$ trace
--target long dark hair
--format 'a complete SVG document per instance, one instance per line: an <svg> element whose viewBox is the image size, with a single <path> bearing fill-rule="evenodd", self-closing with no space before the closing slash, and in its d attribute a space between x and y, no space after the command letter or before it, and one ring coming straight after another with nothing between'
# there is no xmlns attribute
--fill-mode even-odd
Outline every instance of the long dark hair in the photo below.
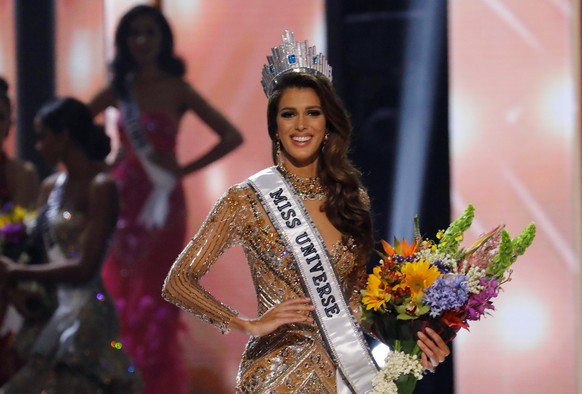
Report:
<svg viewBox="0 0 582 394"><path fill-rule="evenodd" d="M36 114L42 124L50 129L53 133L60 133L67 131L74 144L83 150L90 159L97 160L103 160L109 154L111 149L110 140L103 127L94 123L92 114L89 108L83 102L71 97L65 97L51 100L43 105Z"/></svg>
<svg viewBox="0 0 582 394"><path fill-rule="evenodd" d="M128 73L135 69L136 63L129 50L127 42L131 32L131 24L135 18L145 15L153 18L161 33L161 42L157 62L160 69L172 75L180 77L184 76L186 70L183 60L174 54L174 40L171 28L166 18L158 8L147 5L138 5L129 10L119 21L115 35L115 55L111 65L112 77L112 84L120 96L125 95L125 79Z"/></svg>
<svg viewBox="0 0 582 394"><path fill-rule="evenodd" d="M322 208L333 225L345 236L353 237L361 249L361 258L366 260L374 245L371 214L366 195L360 179L360 173L349 160L348 155L351 138L352 126L347 112L340 98L327 78L302 72L289 72L280 78L268 101L267 114L268 131L272 142L273 160L276 164L277 115L280 100L285 90L289 88L312 88L318 96L326 119L326 126L328 133L327 141L319 156L317 173L321 180L328 190L328 198Z"/></svg>
<svg viewBox="0 0 582 394"><path fill-rule="evenodd" d="M0 101L5 103L8 107L10 110L11 102L11 101L8 95L9 86L7 82L4 78L0 77Z"/></svg>
<svg viewBox="0 0 582 394"><path fill-rule="evenodd" d="M9 98L8 94L9 86L7 82L4 78L0 77L0 106L5 106L7 110L7 114L9 117L12 111L10 96ZM0 136L0 146L2 143L1 138L7 138L9 130L9 126L4 135ZM8 119L7 122L11 122ZM0 131L4 133L4 130ZM0 151L2 151L1 147Z"/></svg>

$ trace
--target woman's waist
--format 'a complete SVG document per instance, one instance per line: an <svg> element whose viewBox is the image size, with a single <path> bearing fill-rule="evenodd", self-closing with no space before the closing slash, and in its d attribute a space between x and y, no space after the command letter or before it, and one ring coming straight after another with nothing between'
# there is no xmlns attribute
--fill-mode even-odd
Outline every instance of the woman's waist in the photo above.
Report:
<svg viewBox="0 0 582 394"><path fill-rule="evenodd" d="M172 166L177 163L173 152L167 151L161 151L158 155L160 164L150 159L143 159L132 153L122 153L115 161L112 168L112 173L119 178L122 174L124 177L131 176L138 177L142 179L151 177L145 167L150 166L166 171L169 175L171 172L164 166Z"/></svg>
<svg viewBox="0 0 582 394"><path fill-rule="evenodd" d="M322 338L321 337L316 326L302 323L292 323L280 327L270 334L258 337L253 337L249 340L248 347L250 349L259 347L263 350L280 348L289 346L305 348L315 347L319 344L323 346Z"/></svg>
<svg viewBox="0 0 582 394"><path fill-rule="evenodd" d="M100 274L85 282L74 282L60 283L56 288L59 307L66 306L73 306L75 305L80 306L86 303L90 300L101 302L105 302L110 298L105 288Z"/></svg>

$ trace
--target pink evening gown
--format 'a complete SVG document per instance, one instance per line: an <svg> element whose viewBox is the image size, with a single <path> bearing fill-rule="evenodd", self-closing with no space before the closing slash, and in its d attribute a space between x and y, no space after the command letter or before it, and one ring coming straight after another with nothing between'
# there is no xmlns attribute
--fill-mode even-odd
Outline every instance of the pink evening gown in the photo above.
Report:
<svg viewBox="0 0 582 394"><path fill-rule="evenodd" d="M151 189L151 184L125 134L123 120L121 116L118 124L124 152L112 172L117 180L120 191L120 214L111 249L104 268L104 278L106 286L115 300L121 324L121 336L124 349L130 354L142 376L147 394L171 393L176 394L187 393L188 389L185 363L179 341L180 321L180 310L167 302L160 296L164 279L172 263L183 247L187 221L185 197L182 185L179 181L170 196L170 210L163 227L149 230L142 226L137 220ZM166 114L151 110L141 112L140 123L150 142L156 149L174 151L179 123Z"/></svg>

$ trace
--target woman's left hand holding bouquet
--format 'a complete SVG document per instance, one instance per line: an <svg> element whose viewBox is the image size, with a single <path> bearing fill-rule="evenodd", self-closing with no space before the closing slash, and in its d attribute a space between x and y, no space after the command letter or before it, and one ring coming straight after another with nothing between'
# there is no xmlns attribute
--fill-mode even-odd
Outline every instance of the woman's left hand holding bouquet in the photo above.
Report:
<svg viewBox="0 0 582 394"><path fill-rule="evenodd" d="M439 335L433 330L431 328L427 327L424 332L419 331L417 334L419 339L418 338L417 344L422 351L421 361L424 368L432 372L441 363L450 355L450 349Z"/></svg>

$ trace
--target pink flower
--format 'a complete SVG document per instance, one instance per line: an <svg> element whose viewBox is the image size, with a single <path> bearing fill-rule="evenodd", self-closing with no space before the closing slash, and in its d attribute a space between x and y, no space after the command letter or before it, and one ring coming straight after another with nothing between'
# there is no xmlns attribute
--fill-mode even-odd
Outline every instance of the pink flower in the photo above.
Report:
<svg viewBox="0 0 582 394"><path fill-rule="evenodd" d="M472 321L480 320L481 316L486 313L487 310L493 310L495 309L491 299L496 297L498 293L499 282L495 277L490 280L485 277L481 277L480 283L484 288L480 293L471 295L468 300L466 307L466 320L474 320Z"/></svg>

